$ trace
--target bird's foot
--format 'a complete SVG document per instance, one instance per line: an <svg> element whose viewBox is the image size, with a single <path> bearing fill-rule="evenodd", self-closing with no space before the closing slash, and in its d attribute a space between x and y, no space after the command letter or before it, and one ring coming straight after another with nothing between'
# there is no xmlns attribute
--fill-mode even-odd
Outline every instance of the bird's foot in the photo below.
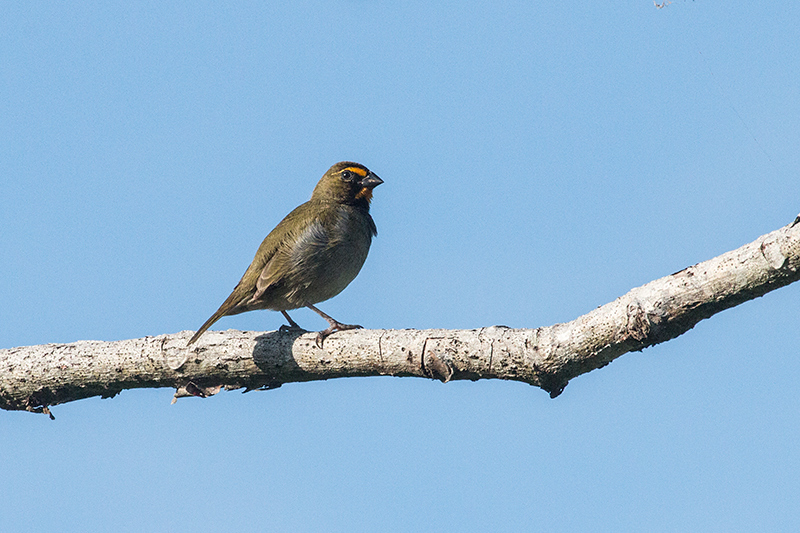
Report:
<svg viewBox="0 0 800 533"><path fill-rule="evenodd" d="M356 329L362 329L362 326L358 325L352 325L339 323L339 322L334 320L330 322L330 326L326 329L318 332L316 338L316 343L317 347L322 348L324 341L328 336L337 331L342 331Z"/></svg>
<svg viewBox="0 0 800 533"><path fill-rule="evenodd" d="M288 314L286 311L280 311L289 323L288 325L284 325L280 326L279 331L282 332L303 332L308 331L298 325Z"/></svg>

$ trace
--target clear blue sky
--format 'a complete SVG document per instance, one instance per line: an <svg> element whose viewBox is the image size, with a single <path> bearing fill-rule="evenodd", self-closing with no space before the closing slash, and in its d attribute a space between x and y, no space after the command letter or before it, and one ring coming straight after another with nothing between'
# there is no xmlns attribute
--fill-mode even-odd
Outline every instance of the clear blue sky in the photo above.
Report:
<svg viewBox="0 0 800 533"><path fill-rule="evenodd" d="M797 51L800 3L677 1L660 10L650 2L398 2L358 1L277 3L117 2L3 2L0 19L0 347L95 339L116 340L196 329L230 293L268 230L308 196L321 174L336 160L356 159L384 178L372 206L379 233L362 273L342 294L320 307L336 318L374 328L537 327L570 320L644 283L730 250L788 223L800 212L800 56ZM170 389L127 391L112 400L91 399L55 407L56 422L26 413L0 412L0 531L176 531L221 530L330 531L796 531L800 524L800 283L724 312L669 343L624 356L607 367L574 380L557 400L525 384L493 381L449 383L386 377L287 385L277 390L171 402ZM263 311L221 319L214 328L273 330L282 324L281 314ZM314 313L299 311L293 318L311 330L326 326Z"/></svg>

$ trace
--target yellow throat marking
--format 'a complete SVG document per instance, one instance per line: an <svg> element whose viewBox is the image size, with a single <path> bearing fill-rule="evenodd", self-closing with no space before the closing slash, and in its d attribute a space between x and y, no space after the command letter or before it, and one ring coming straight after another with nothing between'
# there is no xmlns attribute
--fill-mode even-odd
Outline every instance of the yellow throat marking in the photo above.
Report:
<svg viewBox="0 0 800 533"><path fill-rule="evenodd" d="M370 202L372 198L372 189L371 189L367 187L363 187L356 195L355 198L357 199L361 199L363 198L367 200L367 202Z"/></svg>

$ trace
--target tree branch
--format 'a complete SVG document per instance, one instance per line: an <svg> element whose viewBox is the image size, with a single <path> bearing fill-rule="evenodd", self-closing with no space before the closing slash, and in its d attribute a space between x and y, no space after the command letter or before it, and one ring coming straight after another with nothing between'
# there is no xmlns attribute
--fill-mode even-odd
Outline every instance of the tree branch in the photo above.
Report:
<svg viewBox="0 0 800 533"><path fill-rule="evenodd" d="M745 246L634 289L623 296L568 323L533 329L513 329L501 326L470 330L361 330L341 332L326 339L323 350L315 346L315 334L271 332L208 332L195 347L185 348L192 331L114 342L84 341L68 344L51 344L0 350L0 409L50 413L49 406L94 396L112 397L124 389L166 387L176 388L175 398L191 395L205 397L224 389L271 389L286 383L356 376L418 376L446 381L464 379L502 379L522 381L540 387L556 398L572 378L603 366L626 352L639 350L677 337L707 317L800 279L800 214L794 223L763 236Z"/></svg>

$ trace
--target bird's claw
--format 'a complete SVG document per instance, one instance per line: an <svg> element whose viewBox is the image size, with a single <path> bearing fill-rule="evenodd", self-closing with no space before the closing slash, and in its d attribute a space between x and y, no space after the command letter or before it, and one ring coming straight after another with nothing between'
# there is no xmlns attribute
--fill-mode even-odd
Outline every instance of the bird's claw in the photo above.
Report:
<svg viewBox="0 0 800 533"><path fill-rule="evenodd" d="M285 333L303 332L308 331L296 324L292 325L284 325L286 324L279 326L279 331Z"/></svg>
<svg viewBox="0 0 800 533"><path fill-rule="evenodd" d="M318 332L316 338L316 344L318 348L322 349L324 341L328 336L337 331L342 331L356 329L363 329L362 325L355 325L343 324L336 322L331 324L329 328Z"/></svg>

